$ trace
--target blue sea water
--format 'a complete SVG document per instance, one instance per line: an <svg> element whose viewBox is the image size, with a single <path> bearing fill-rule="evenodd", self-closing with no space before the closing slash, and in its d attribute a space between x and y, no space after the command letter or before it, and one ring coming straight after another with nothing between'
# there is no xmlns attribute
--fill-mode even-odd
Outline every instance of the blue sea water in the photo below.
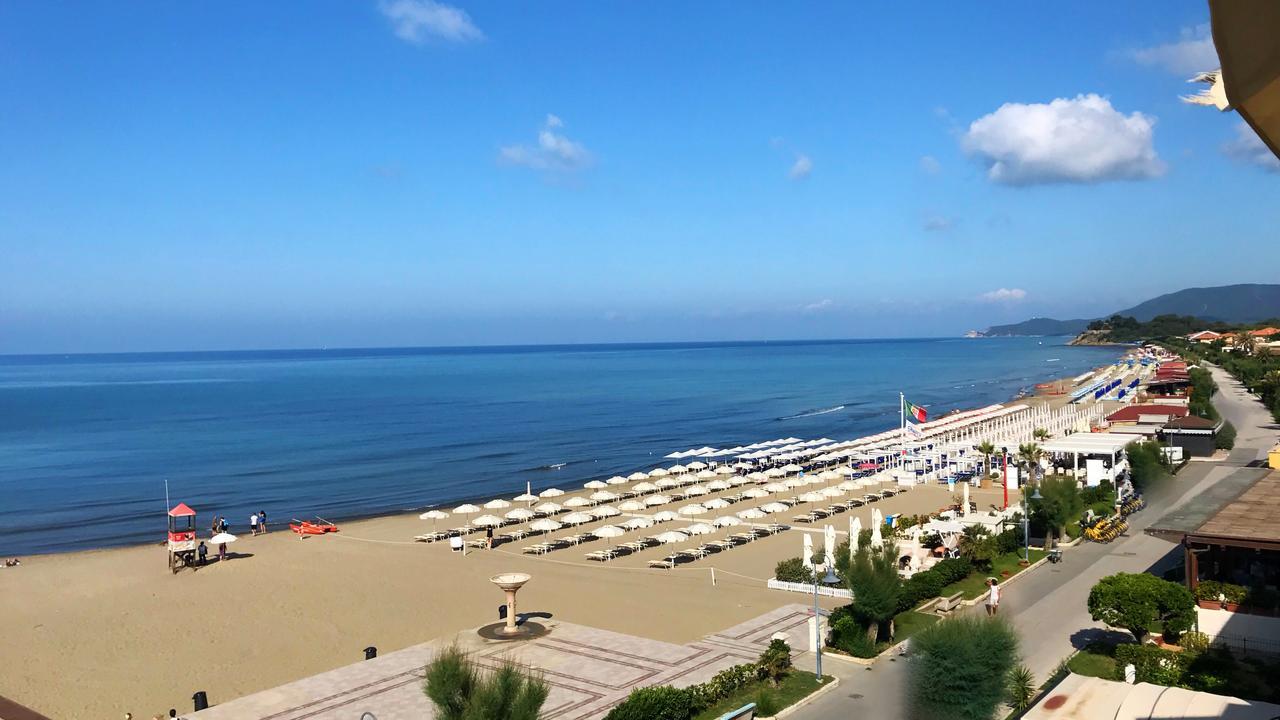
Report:
<svg viewBox="0 0 1280 720"><path fill-rule="evenodd" d="M215 514L228 516L233 532L244 531L249 513L263 508L274 521L319 516L335 520L523 492L526 485L575 489L588 479L652 468L670 451L705 445L727 446L789 436L847 439L897 426L899 390L934 414L1006 400L1022 389L1051 378L1078 374L1117 357L1115 349L1064 346L1061 339L1003 338L796 342L290 351L0 357L0 555L22 555L158 541L163 538L166 478L173 502L185 501L199 511L201 527Z"/></svg>

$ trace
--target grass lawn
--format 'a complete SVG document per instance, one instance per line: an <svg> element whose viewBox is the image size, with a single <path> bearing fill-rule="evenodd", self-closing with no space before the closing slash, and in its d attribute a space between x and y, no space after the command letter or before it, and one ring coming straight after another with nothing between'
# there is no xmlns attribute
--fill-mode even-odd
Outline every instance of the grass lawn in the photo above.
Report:
<svg viewBox="0 0 1280 720"><path fill-rule="evenodd" d="M1008 571L1012 577L1025 569L1018 564L1023 558L1022 551L1003 555L994 558L991 571L976 571L963 579L944 587L940 594L943 598L961 591L966 599L974 599L986 592L986 577L993 577L1001 578L1001 583L1008 579L1001 577L1001 571ZM1030 562L1033 564L1047 555L1045 551L1032 548L1030 552Z"/></svg>
<svg viewBox="0 0 1280 720"><path fill-rule="evenodd" d="M751 683L695 716L694 720L713 720L728 712L754 702L763 707L771 715L798 702L821 687L815 680L813 673L793 669L781 682L777 688L773 688L770 682L766 680ZM764 707L766 698L760 698L762 694L772 701L771 707ZM824 685L831 681L831 676L824 676ZM757 710L759 716L764 714Z"/></svg>
<svg viewBox="0 0 1280 720"><path fill-rule="evenodd" d="M1117 665L1114 655L1115 649L1113 645L1101 643L1091 643L1068 660L1068 668L1076 674L1112 680L1117 679L1118 675Z"/></svg>

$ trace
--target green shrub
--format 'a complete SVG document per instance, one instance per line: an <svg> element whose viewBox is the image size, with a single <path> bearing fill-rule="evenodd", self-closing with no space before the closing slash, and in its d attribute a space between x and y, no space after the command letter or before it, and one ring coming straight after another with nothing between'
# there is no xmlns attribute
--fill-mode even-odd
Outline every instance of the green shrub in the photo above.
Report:
<svg viewBox="0 0 1280 720"><path fill-rule="evenodd" d="M1223 449L1228 450L1233 449L1237 435L1237 431L1233 424L1228 421L1223 423L1214 440L1216 449Z"/></svg>
<svg viewBox="0 0 1280 720"><path fill-rule="evenodd" d="M1198 582L1195 593L1195 599L1216 602L1221 601L1238 604L1244 602L1248 594L1248 590L1240 585L1210 580Z"/></svg>
<svg viewBox="0 0 1280 720"><path fill-rule="evenodd" d="M1109 505L1114 505L1116 495L1114 487L1110 481L1103 480L1098 486L1082 488L1080 492L1081 498L1085 505L1090 506L1099 503L1105 503Z"/></svg>
<svg viewBox="0 0 1280 720"><path fill-rule="evenodd" d="M1208 649L1211 641L1208 635L1202 632L1196 631L1188 631L1181 636L1179 643L1187 652L1202 652Z"/></svg>
<svg viewBox="0 0 1280 720"><path fill-rule="evenodd" d="M1169 475L1161 445L1154 441L1135 441L1126 447L1133 483L1140 491L1145 490Z"/></svg>
<svg viewBox="0 0 1280 720"><path fill-rule="evenodd" d="M996 543L998 554L1002 555L1016 552L1022 547L1023 537L1016 528L1010 528L995 536Z"/></svg>
<svg viewBox="0 0 1280 720"><path fill-rule="evenodd" d="M1034 675L1025 665L1019 665L1009 670L1006 702L1016 711L1025 711L1030 707L1035 697L1036 689Z"/></svg>
<svg viewBox="0 0 1280 720"><path fill-rule="evenodd" d="M1088 608L1093 619L1104 622L1110 626L1128 629L1140 643L1147 634L1150 626L1159 622L1166 640L1172 641L1194 625L1196 601L1184 586L1144 573L1119 573L1101 579L1091 590L1088 599Z"/></svg>
<svg viewBox="0 0 1280 720"><path fill-rule="evenodd" d="M856 620L848 611L840 613L847 608L839 608L832 612L830 625L831 629L831 646L855 657L864 658L870 658L875 657L876 653L875 643L869 637L867 628Z"/></svg>
<svg viewBox="0 0 1280 720"><path fill-rule="evenodd" d="M936 720L989 720L1008 693L1008 678L1018 655L1017 634L1003 619L966 616L932 624L913 637L908 688L911 716Z"/></svg>
<svg viewBox="0 0 1280 720"><path fill-rule="evenodd" d="M688 691L668 686L652 686L634 689L623 702L615 707L605 716L605 720L690 720L696 711L693 699Z"/></svg>
<svg viewBox="0 0 1280 720"><path fill-rule="evenodd" d="M761 678L767 679L776 687L784 676L790 671L792 664L789 645L784 640L773 639L761 654L756 664Z"/></svg>
<svg viewBox="0 0 1280 720"><path fill-rule="evenodd" d="M974 566L985 569L990 569L992 561L998 553L998 542L985 528L979 525L971 525L966 527L959 541L957 549L962 558L970 561Z"/></svg>
<svg viewBox="0 0 1280 720"><path fill-rule="evenodd" d="M756 706L755 717L768 717L775 716L781 709L778 701L775 695L766 688L761 687L757 692L754 698L754 702Z"/></svg>
<svg viewBox="0 0 1280 720"><path fill-rule="evenodd" d="M813 573L811 569L805 566L803 559L799 557L793 557L778 562L775 568L774 576L777 580L786 582L813 583Z"/></svg>
<svg viewBox="0 0 1280 720"><path fill-rule="evenodd" d="M1180 686L1194 655L1166 650L1153 645L1135 644L1122 644L1116 647L1115 654L1118 668L1123 668L1130 664L1135 665L1137 681L1167 686Z"/></svg>
<svg viewBox="0 0 1280 720"><path fill-rule="evenodd" d="M457 645L444 648L426 667L423 690L435 709L435 716L441 720L536 720L549 692L549 686L541 677L529 674L523 669L507 661L491 673L481 674Z"/></svg>
<svg viewBox="0 0 1280 720"><path fill-rule="evenodd" d="M969 560L962 558L943 559L927 570L916 573L903 584L903 589L897 607L898 612L910 609L939 595L944 587L967 577L973 572L973 565Z"/></svg>

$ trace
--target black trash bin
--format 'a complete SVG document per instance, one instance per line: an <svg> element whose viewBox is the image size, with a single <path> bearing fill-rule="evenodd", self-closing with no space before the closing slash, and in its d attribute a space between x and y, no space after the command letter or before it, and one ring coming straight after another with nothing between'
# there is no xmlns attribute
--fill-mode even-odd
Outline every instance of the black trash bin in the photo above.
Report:
<svg viewBox="0 0 1280 720"><path fill-rule="evenodd" d="M369 660L373 659L377 657L377 648L374 646L369 646L364 649L365 660Z"/></svg>
<svg viewBox="0 0 1280 720"><path fill-rule="evenodd" d="M498 617L501 621L507 619L508 607L506 604L501 604L498 609Z"/></svg>
<svg viewBox="0 0 1280 720"><path fill-rule="evenodd" d="M206 691L198 691L193 694L192 698L194 707L194 711L200 711L209 708Z"/></svg>

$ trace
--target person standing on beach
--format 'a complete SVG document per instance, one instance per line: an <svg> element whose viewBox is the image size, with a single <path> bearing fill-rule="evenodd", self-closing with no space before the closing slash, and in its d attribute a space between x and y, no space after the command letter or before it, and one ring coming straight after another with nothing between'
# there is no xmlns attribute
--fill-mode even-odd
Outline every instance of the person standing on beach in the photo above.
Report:
<svg viewBox="0 0 1280 720"><path fill-rule="evenodd" d="M221 562L226 560L226 553L227 543L220 543L218 549L219 561Z"/></svg>
<svg viewBox="0 0 1280 720"><path fill-rule="evenodd" d="M486 528L486 547L491 550L493 548L494 540L494 534L492 525Z"/></svg>
<svg viewBox="0 0 1280 720"><path fill-rule="evenodd" d="M250 515L250 521L251 535L258 536L259 521L259 517L256 513Z"/></svg>
<svg viewBox="0 0 1280 720"><path fill-rule="evenodd" d="M988 590L986 602L986 608L988 616L993 616L997 615L1000 596L1000 592L995 578L989 578L987 583L988 585Z"/></svg>
<svg viewBox="0 0 1280 720"><path fill-rule="evenodd" d="M264 510L260 510L258 514L258 526L261 534L265 534L268 532L267 525L267 516Z"/></svg>
<svg viewBox="0 0 1280 720"><path fill-rule="evenodd" d="M201 541L199 544L197 549L199 565L203 566L207 564L207 555L208 549L205 542Z"/></svg>
<svg viewBox="0 0 1280 720"><path fill-rule="evenodd" d="M228 524L226 518L223 516L219 518L219 531L225 533L228 529Z"/></svg>

